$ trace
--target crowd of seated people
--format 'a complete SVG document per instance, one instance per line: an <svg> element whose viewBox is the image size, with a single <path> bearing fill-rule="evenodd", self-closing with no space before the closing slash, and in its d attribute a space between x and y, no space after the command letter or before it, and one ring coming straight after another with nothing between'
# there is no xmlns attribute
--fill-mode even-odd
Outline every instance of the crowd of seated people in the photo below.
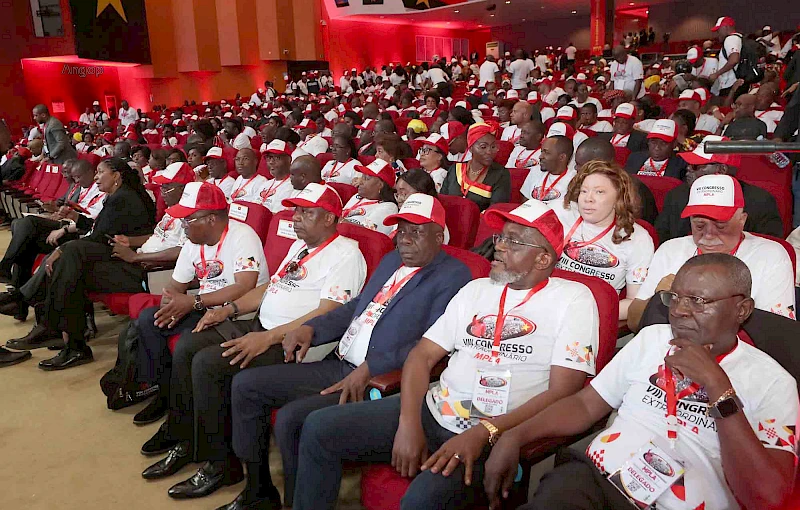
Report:
<svg viewBox="0 0 800 510"><path fill-rule="evenodd" d="M32 305L37 319L31 332L0 347L0 367L20 363L43 346L60 352L38 364L42 370L62 370L92 362L89 293L143 293L149 268L167 266L172 275L161 293L127 328L137 331L136 382L155 396L132 419L139 426L167 419L141 449L143 456L165 455L141 473L145 479L163 479L196 462L197 472L167 490L173 499L199 498L245 480L243 491L223 509L335 508L344 461L391 464L400 476L413 478L399 507L497 508L512 488L526 443L587 432L614 410L620 414L583 452L572 451L545 477L527 508L626 508L656 501L660 508L778 508L792 493L798 402L796 372L755 334L752 345L736 335L743 325L778 324L771 337L796 337L796 263L781 240L794 226L783 212L791 199L758 186L742 157L711 152L706 143L728 140L789 139L797 128L799 46L768 58L756 78L737 71L746 50L731 18L723 17L714 25L721 49L691 47L686 59L661 61L647 68L623 45L582 61L570 43L563 59L547 50L529 56L523 49L479 63L476 57L348 71L336 82L328 71L304 72L280 94L269 81L250 96L138 112L125 102L111 117L96 104L68 129L41 104L32 108L35 126L19 141L0 123L2 206L11 223L11 243L0 264L0 279L11 286L0 297L0 313L25 321ZM26 183L50 167L64 173L64 195L39 203ZM604 367L598 362L604 321L636 336ZM233 202L263 209L286 247L241 219ZM396 248L370 267L369 249L343 233L351 228L378 237ZM372 379L402 370L399 395L371 398ZM447 247L461 216L476 208L469 244ZM584 279L614 289L614 317L607 317ZM269 460L271 432L283 462L283 491L274 486ZM650 465L664 475L647 496L632 488ZM783 154L760 158L778 175ZM39 214L19 215L20 200L38 205ZM788 236L800 253L800 229ZM489 267L479 274L470 255ZM492 234L477 240L479 226Z"/></svg>

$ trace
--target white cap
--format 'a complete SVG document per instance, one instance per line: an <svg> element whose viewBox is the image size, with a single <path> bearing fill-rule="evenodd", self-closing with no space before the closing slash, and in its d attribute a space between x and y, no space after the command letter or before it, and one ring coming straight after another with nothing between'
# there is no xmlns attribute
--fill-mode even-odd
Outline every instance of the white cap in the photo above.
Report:
<svg viewBox="0 0 800 510"><path fill-rule="evenodd" d="M458 107L460 107L458 106L465 108L465 109L468 108L466 101L459 101L453 106Z"/></svg>
<svg viewBox="0 0 800 510"><path fill-rule="evenodd" d="M512 89L507 91L506 96L507 99L519 99L519 93L515 90Z"/></svg>
<svg viewBox="0 0 800 510"><path fill-rule="evenodd" d="M393 225L398 223L400 219L416 224L436 223L443 228L445 227L445 209L437 199L429 195L421 193L414 193L408 197L397 213L388 216L383 220L384 225Z"/></svg>
<svg viewBox="0 0 800 510"><path fill-rule="evenodd" d="M302 149L311 155L316 156L320 154L328 151L329 145L327 141L321 136L315 136L308 140L302 145Z"/></svg>
<svg viewBox="0 0 800 510"><path fill-rule="evenodd" d="M692 184L688 202L681 215L682 218L693 216L704 216L720 221L729 221L737 210L744 207L744 200L740 184L734 177L724 174L713 174L699 177Z"/></svg>
<svg viewBox="0 0 800 510"><path fill-rule="evenodd" d="M576 120L578 116L577 114L577 110L570 106L566 105L563 106L557 111L556 118L560 120Z"/></svg>
<svg viewBox="0 0 800 510"><path fill-rule="evenodd" d="M275 139L266 146L262 152L275 154L282 155L292 155L290 148L285 141Z"/></svg>
<svg viewBox="0 0 800 510"><path fill-rule="evenodd" d="M658 119L652 126L650 131L647 137L648 139L653 138L660 139L668 143L674 142L678 134L677 124L672 120L668 119Z"/></svg>
<svg viewBox="0 0 800 510"><path fill-rule="evenodd" d="M96 100L94 101L93 101L92 105L95 106L100 106L100 102Z"/></svg>
<svg viewBox="0 0 800 510"><path fill-rule="evenodd" d="M682 91L679 97L679 100L688 100L697 101L698 103L702 103L702 98L699 93L695 90L691 89L687 89Z"/></svg>
<svg viewBox="0 0 800 510"><path fill-rule="evenodd" d="M222 148L214 146L209 149L206 154L204 159L212 158L210 159L224 159L223 152ZM262 148L264 145L262 143Z"/></svg>
<svg viewBox="0 0 800 510"><path fill-rule="evenodd" d="M527 101L530 103L537 103L541 101L540 94L536 91L532 91L528 93L527 97Z"/></svg>
<svg viewBox="0 0 800 510"><path fill-rule="evenodd" d="M691 47L687 52L686 59L691 63L695 63L700 57L700 52L697 47Z"/></svg>
<svg viewBox="0 0 800 510"><path fill-rule="evenodd" d="M622 103L618 105L614 112L614 118L618 117L630 119L634 119L636 115L636 109L634 105L630 103Z"/></svg>

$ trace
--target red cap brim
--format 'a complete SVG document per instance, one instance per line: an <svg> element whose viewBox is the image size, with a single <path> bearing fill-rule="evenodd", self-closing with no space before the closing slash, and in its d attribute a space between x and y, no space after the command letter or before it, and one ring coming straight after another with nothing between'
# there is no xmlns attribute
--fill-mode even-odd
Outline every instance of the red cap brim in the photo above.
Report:
<svg viewBox="0 0 800 510"><path fill-rule="evenodd" d="M411 223L419 225L419 224L436 223L440 225L443 229L445 225L438 223L427 217L421 215L409 213L398 213L387 216L384 220L384 225L389 226L397 224L401 220L405 220Z"/></svg>
<svg viewBox="0 0 800 510"><path fill-rule="evenodd" d="M198 211L203 210L199 208L191 208L177 204L167 208L165 212L174 218L185 218Z"/></svg>
<svg viewBox="0 0 800 510"><path fill-rule="evenodd" d="M734 206L728 206L692 205L694 206L686 206L681 214L681 218L687 218L693 216L701 216L710 218L719 221L729 221L740 207Z"/></svg>
<svg viewBox="0 0 800 510"><path fill-rule="evenodd" d="M341 209L337 210L333 210L332 205L328 204L320 204L303 199L297 198L289 198L282 200L281 204L285 207L296 207L317 208L321 208L327 211L332 213L338 217L342 216L341 215Z"/></svg>

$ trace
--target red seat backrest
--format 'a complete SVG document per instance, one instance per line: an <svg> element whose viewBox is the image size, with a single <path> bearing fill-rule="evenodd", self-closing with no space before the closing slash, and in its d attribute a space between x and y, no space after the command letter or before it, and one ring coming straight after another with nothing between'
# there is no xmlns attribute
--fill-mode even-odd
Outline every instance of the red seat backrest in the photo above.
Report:
<svg viewBox="0 0 800 510"><path fill-rule="evenodd" d="M160 221L164 215L166 210L167 206L160 191L160 185L147 185L151 190L154 194L156 198L156 221Z"/></svg>
<svg viewBox="0 0 800 510"><path fill-rule="evenodd" d="M411 118L402 116L403 117L397 117L393 120L396 127L397 133L400 137L406 135L407 131L407 127L409 123L412 119Z"/></svg>
<svg viewBox="0 0 800 510"><path fill-rule="evenodd" d="M600 278L558 269L554 269L552 276L561 278L581 283L587 286L592 293L597 304L599 315L599 334L598 351L595 358L596 373L600 372L613 356L616 348L619 318L619 298L615 289Z"/></svg>
<svg viewBox="0 0 800 510"><path fill-rule="evenodd" d="M622 166L626 165L627 160L631 153L631 151L626 147L614 147L615 151L615 161Z"/></svg>
<svg viewBox="0 0 800 510"><path fill-rule="evenodd" d="M47 174L46 167L49 166L45 164L41 164L35 169L31 178L28 184L29 191L32 193L37 190Z"/></svg>
<svg viewBox="0 0 800 510"><path fill-rule="evenodd" d="M525 181L529 173L529 169L523 168L508 168L511 179L511 202L515 204L520 204L526 201L526 199L521 193L521 188Z"/></svg>
<svg viewBox="0 0 800 510"><path fill-rule="evenodd" d="M54 199L63 196L68 190L70 185L70 181L62 177L61 181L57 189L56 188L52 195Z"/></svg>
<svg viewBox="0 0 800 510"><path fill-rule="evenodd" d="M256 135L250 139L251 148L258 153L263 142L263 140L261 136L260 135Z"/></svg>
<svg viewBox="0 0 800 510"><path fill-rule="evenodd" d="M438 199L442 204L445 210L446 220L446 224L449 230L450 237L449 244L459 248L469 248L474 243L481 215L477 206L473 201L459 196L439 195Z"/></svg>
<svg viewBox="0 0 800 510"><path fill-rule="evenodd" d="M227 162L229 171L235 169L235 158L238 150L228 146L222 148L223 153L223 157L225 158Z"/></svg>
<svg viewBox="0 0 800 510"><path fill-rule="evenodd" d="M508 160L510 155L514 148L514 144L509 141L497 140L496 142L499 150L493 160L501 165L505 166Z"/></svg>
<svg viewBox="0 0 800 510"><path fill-rule="evenodd" d="M292 217L295 211L291 210L284 210L274 215L269 225L268 231L265 243L265 254L270 275L274 274L279 268L280 263L285 257L290 247L296 239L286 237L278 234L279 228L286 229L291 226L293 231Z"/></svg>
<svg viewBox="0 0 800 510"><path fill-rule="evenodd" d="M638 175L636 176L650 189L654 196L659 213L662 210L666 194L671 190L680 185L682 181L678 179L664 176L660 177L656 176Z"/></svg>
<svg viewBox="0 0 800 510"><path fill-rule="evenodd" d="M340 222L337 227L337 231L342 235L354 240L358 242L359 248L363 255L367 266L367 282L378 266L383 257L394 249L394 243L383 233L371 230L361 226L346 222Z"/></svg>
<svg viewBox="0 0 800 510"><path fill-rule="evenodd" d="M494 229L487 225L484 218L487 211L494 210L508 212L518 207L518 204L508 203L499 203L491 205L480 217L480 221L473 246L477 246L483 243L488 238L494 234L501 232Z"/></svg>
<svg viewBox="0 0 800 510"><path fill-rule="evenodd" d="M316 156L317 160L320 162L321 166L325 166L326 163L330 161L335 157L332 153L324 152L326 153L321 153L317 155Z"/></svg>
<svg viewBox="0 0 800 510"><path fill-rule="evenodd" d="M160 145L160 143L162 139L162 135L157 133L150 133L146 134L142 134L145 139L147 144L150 145Z"/></svg>
<svg viewBox="0 0 800 510"><path fill-rule="evenodd" d="M377 157L373 156L359 155L357 159L361 162L362 165L366 166L373 162L376 158Z"/></svg>
<svg viewBox="0 0 800 510"><path fill-rule="evenodd" d="M653 241L654 249L656 249L659 247L660 243L659 237L656 230L654 226L645 220L640 219L636 219L636 223L643 227L650 235Z"/></svg>
<svg viewBox="0 0 800 510"><path fill-rule="evenodd" d="M50 200L53 194L57 189L63 179L61 172L61 167L58 165L48 164L43 166L45 169L45 173L38 186L35 194L45 200Z"/></svg>
<svg viewBox="0 0 800 510"><path fill-rule="evenodd" d="M421 117L420 120L422 120L426 125L429 131L430 131L431 128L436 119L436 117Z"/></svg>
<svg viewBox="0 0 800 510"><path fill-rule="evenodd" d="M97 165L101 162L101 157L93 153L78 153L78 159L86 160L96 169Z"/></svg>
<svg viewBox="0 0 800 510"><path fill-rule="evenodd" d="M400 160L407 170L410 170L416 168L422 168L420 162L415 158L404 158Z"/></svg>
<svg viewBox="0 0 800 510"><path fill-rule="evenodd" d="M777 203L778 211L784 226L784 235L788 235L792 228L792 209L793 205L792 186L792 172L779 168L768 160L766 156L758 155L743 155L737 176L741 181L760 187L772 194Z"/></svg>
<svg viewBox="0 0 800 510"><path fill-rule="evenodd" d="M39 167L38 163L28 160L26 160L24 164L25 171L22 177L18 181L14 182L9 182L9 186L10 185L15 188L20 189L27 187L36 173Z"/></svg>
<svg viewBox="0 0 800 510"><path fill-rule="evenodd" d="M265 243L267 239L267 234L272 217L271 211L262 205L250 202L239 201L235 201L231 204L229 215L232 219L245 223L251 227L258 235L262 243Z"/></svg>
<svg viewBox="0 0 800 510"><path fill-rule="evenodd" d="M752 235L773 241L779 243L786 251L792 264L793 270L793 274L796 274L797 260L797 255L794 248L790 243L783 239L775 237L770 235L751 232Z"/></svg>
<svg viewBox="0 0 800 510"><path fill-rule="evenodd" d="M328 185L336 191L339 195L342 201L343 205L347 203L357 192L358 188L349 184L341 183L329 182Z"/></svg>
<svg viewBox="0 0 800 510"><path fill-rule="evenodd" d="M267 159L265 154L259 154L260 157L257 169L257 173L266 177L269 179L273 178L267 164ZM238 178L238 173L234 174L234 178ZM233 167L229 167L229 169L233 169Z"/></svg>
<svg viewBox="0 0 800 510"><path fill-rule="evenodd" d="M448 245L443 245L442 248L447 254L463 262L470 270L473 279L488 277L491 269L491 263L485 258L468 250Z"/></svg>

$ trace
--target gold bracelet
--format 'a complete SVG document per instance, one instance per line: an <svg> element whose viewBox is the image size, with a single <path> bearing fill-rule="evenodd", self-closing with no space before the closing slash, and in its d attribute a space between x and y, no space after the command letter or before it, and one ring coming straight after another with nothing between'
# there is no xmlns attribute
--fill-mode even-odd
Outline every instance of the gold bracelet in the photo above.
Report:
<svg viewBox="0 0 800 510"><path fill-rule="evenodd" d="M488 440L489 446L494 446L499 439L501 434L499 430L495 425L490 422L486 420L480 420L480 423L489 431L490 435Z"/></svg>
<svg viewBox="0 0 800 510"><path fill-rule="evenodd" d="M716 407L717 405L723 401L736 395L735 391L732 387L727 390L712 404L707 407L706 411L706 415L708 418L709 411L712 407Z"/></svg>

